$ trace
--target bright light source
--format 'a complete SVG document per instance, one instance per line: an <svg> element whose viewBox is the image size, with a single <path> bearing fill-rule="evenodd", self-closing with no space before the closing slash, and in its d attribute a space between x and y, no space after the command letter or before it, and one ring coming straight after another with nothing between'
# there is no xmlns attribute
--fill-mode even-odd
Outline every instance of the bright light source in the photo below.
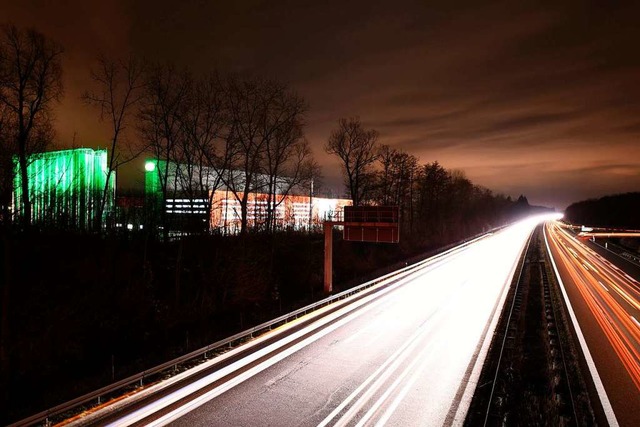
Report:
<svg viewBox="0 0 640 427"><path fill-rule="evenodd" d="M128 230L132 230L133 228L133 224L127 224L127 228Z"/></svg>
<svg viewBox="0 0 640 427"><path fill-rule="evenodd" d="M154 161L147 161L145 164L145 170L149 172L153 172L155 170L156 164Z"/></svg>

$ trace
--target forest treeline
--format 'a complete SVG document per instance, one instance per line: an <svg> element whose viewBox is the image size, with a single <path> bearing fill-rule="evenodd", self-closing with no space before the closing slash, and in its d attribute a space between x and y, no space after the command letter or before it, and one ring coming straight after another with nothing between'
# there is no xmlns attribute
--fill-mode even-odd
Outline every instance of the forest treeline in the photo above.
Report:
<svg viewBox="0 0 640 427"><path fill-rule="evenodd" d="M567 207L564 214L566 219L573 224L597 227L634 229L639 231L640 227L640 215L636 214L640 211L640 192L629 193L605 196L597 199L590 199L574 203Z"/></svg>
<svg viewBox="0 0 640 427"><path fill-rule="evenodd" d="M309 194L309 183L314 180L316 194L320 194L321 170L314 158L311 142L305 138L305 128L309 104L287 84L258 76L242 76L222 73L217 70L199 73L167 63L151 62L131 55L123 59L100 56L88 72L93 83L82 96L88 108L93 109L111 130L104 188L98 189L96 214L90 231L101 233L116 222L108 218L116 213L105 211L112 180L122 166L144 153L165 161L158 169L161 197L165 199L177 196L193 200L209 197L208 210L216 189L225 187L240 204L241 234L249 232L248 215L249 196L255 192L268 195L262 217L253 220L253 232L276 232L276 210L287 194ZM507 218L511 200L475 185L460 171L448 171L436 162L422 164L414 155L380 142L378 132L354 116L340 119L321 149L338 157L342 166L345 194L355 205L370 204L396 205L400 207L402 232L419 239L446 239L445 235L463 235L479 227L489 227ZM2 212L2 225L17 224L24 230L31 227L33 197L29 184L28 164L31 154L46 150L55 140L54 124L55 110L62 98L62 46L35 30L4 25L0 37L0 145ZM16 173L21 189L16 212L9 209ZM168 233L166 209L159 209L160 226L145 229L149 232L160 229Z"/></svg>

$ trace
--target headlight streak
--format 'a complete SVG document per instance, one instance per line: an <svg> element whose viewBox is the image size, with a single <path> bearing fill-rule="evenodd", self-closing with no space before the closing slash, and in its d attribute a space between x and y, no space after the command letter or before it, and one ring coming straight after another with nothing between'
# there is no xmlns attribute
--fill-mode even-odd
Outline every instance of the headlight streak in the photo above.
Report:
<svg viewBox="0 0 640 427"><path fill-rule="evenodd" d="M549 254L551 263L561 291L566 307L583 354L606 418L607 423L612 427L616 427L619 425L615 414L603 383L579 323L577 317L556 263L554 254L550 246L550 242L559 249L562 246L567 247L564 243L553 239L551 234L556 232L547 223L545 226L544 238L546 247ZM563 224L555 222L554 227L563 227Z"/></svg>
<svg viewBox="0 0 640 427"><path fill-rule="evenodd" d="M554 225L549 227L551 240L558 250L559 257L576 286L579 293L625 368L636 387L640 392L640 327L632 314L633 310L640 310L639 295L637 282L619 271L564 230ZM590 270L583 267L583 263L598 266ZM624 307L624 302L628 307Z"/></svg>
<svg viewBox="0 0 640 427"><path fill-rule="evenodd" d="M176 391L167 396L120 419L109 425L116 426L130 425L141 422L146 418L185 397L258 359L313 329L320 329L317 333L288 349L263 362L220 386L185 404L147 425L152 426L158 426L165 425L221 394L307 345L381 304L385 300L377 297L383 294L387 294L408 282L412 281L430 271L437 270L442 264L465 255L467 248L448 254L446 258L436 260L402 278L392 285L378 292L342 308L337 313L321 318L313 324L249 356ZM347 317L337 322L333 321L345 313L350 313ZM370 304L366 304L371 300L375 300ZM322 325L328 325L323 330Z"/></svg>
<svg viewBox="0 0 640 427"><path fill-rule="evenodd" d="M176 420L189 412L208 412L211 408L195 409L214 399L209 406L214 408L225 399L259 405L256 391L278 386L280 380L299 373L286 364L296 363L294 354L304 349L316 359L328 359L330 350L341 361L341 356L358 359L363 343L376 349L375 357L363 357L372 369L355 375L344 369L351 366L338 366L340 381L325 390L329 400L318 407L304 406L317 412L320 426L361 423L378 424L425 420L432 424L461 424L468 409L467 390L475 390L478 376L488 348L511 278L528 237L537 224L549 217L539 217L523 221L470 245L391 285L384 295L367 304L365 300L352 302L339 317L337 312L316 320L302 329L218 371L184 386L120 418L114 424L144 423L150 425L163 425ZM228 420L226 413L213 409L222 420ZM331 400L337 390L350 395L335 394L341 400ZM407 413L407 404L415 408L415 413ZM301 378L308 378L311 368ZM234 393L224 393L237 386ZM188 424L190 416L181 419ZM321 369L331 369L328 364Z"/></svg>

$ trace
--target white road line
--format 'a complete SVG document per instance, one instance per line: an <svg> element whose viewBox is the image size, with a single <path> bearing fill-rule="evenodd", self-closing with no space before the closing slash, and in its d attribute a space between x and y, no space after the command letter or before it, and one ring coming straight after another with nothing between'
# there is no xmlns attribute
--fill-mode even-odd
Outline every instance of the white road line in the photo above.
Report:
<svg viewBox="0 0 640 427"><path fill-rule="evenodd" d="M599 273L599 272L592 264L585 260L584 262L594 271L597 273Z"/></svg>
<svg viewBox="0 0 640 427"><path fill-rule="evenodd" d="M372 374L357 388L337 407L317 426L320 427L324 427L327 425L352 401L373 381L382 373L386 370L398 359L403 360L417 344L422 336L425 332L424 328L419 329L394 353Z"/></svg>
<svg viewBox="0 0 640 427"><path fill-rule="evenodd" d="M421 269L406 276L394 284L374 294L368 295L362 299L340 309L334 313L318 320L312 324L238 361L207 376L160 399L155 402L116 421L111 425L115 426L130 425L140 421L161 409L176 402L194 392L203 388L266 355L310 332L323 327L346 313L359 311L363 313L380 304L383 300L378 300L363 309L357 310L368 302L388 293L407 282L415 279L416 274L421 274L425 271ZM180 411L180 415L171 419L175 419L187 412L181 411L181 407L167 415ZM323 336L322 330L309 338ZM192 409L207 402L197 399L201 403L191 408ZM253 372L252 376L258 372L251 369L246 372ZM242 381L246 380L248 377L241 375ZM354 313L350 313L347 318L351 319ZM329 330L334 330L333 326L329 326ZM302 348L297 345L291 348ZM240 382L232 382L234 386ZM210 396L210 392L202 396ZM312 342L307 339L302 342ZM271 358L263 363L270 362ZM225 385L213 390L218 390ZM275 354L274 358L279 357ZM216 396L211 396L210 399Z"/></svg>
<svg viewBox="0 0 640 427"><path fill-rule="evenodd" d="M378 378L364 391L364 387L358 389L364 392L339 420L333 425L339 427L347 425L353 418L365 405L371 398L389 379L407 358L420 341L431 329L435 322L429 322L428 326L420 330L420 334L416 337L409 347L405 348L402 354L399 354L397 358L384 370L376 370L381 372ZM334 410L319 426L325 426L339 413ZM347 400L352 400L355 396L353 392ZM347 405L339 405L343 408ZM370 382L367 379L367 386Z"/></svg>
<svg viewBox="0 0 640 427"><path fill-rule="evenodd" d="M221 394L241 383L305 347L367 312L381 303L380 299L371 304L355 311L339 321L330 325L284 351L277 354L218 387L215 388L158 419L146 425L152 427L159 426L163 426L179 418L211 400Z"/></svg>
<svg viewBox="0 0 640 427"><path fill-rule="evenodd" d="M394 400L376 424L376 427L383 427L405 397L406 395L413 386L413 385L419 377L419 376L425 369L428 363L428 358L424 357L427 352L426 350L419 356L424 358L423 361L414 374L400 392L399 392ZM430 348L429 352L433 350ZM415 359L418 360L419 358Z"/></svg>
<svg viewBox="0 0 640 427"><path fill-rule="evenodd" d="M369 419L377 412L407 376L421 360L425 363L425 359L423 357L432 350L432 346L426 346L419 354L418 356L413 358L412 362L397 376L395 380L385 391L369 409L356 425L356 427L364 427Z"/></svg>
<svg viewBox="0 0 640 427"><path fill-rule="evenodd" d="M581 348L591 375L608 423L612 427L619 426L618 422L601 379L594 362L570 301L556 264L545 233L543 232L548 253L557 279L575 331Z"/></svg>

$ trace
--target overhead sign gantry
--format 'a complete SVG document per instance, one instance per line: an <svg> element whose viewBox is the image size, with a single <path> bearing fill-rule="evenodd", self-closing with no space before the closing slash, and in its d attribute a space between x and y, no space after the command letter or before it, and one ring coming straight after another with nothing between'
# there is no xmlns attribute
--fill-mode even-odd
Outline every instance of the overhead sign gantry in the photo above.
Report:
<svg viewBox="0 0 640 427"><path fill-rule="evenodd" d="M399 243L399 211L397 206L345 206L344 211L344 221L324 221L324 230L325 245L324 250L324 292L329 295L332 291L332 256L333 236L332 232L333 226L343 226L343 240L352 241L382 243Z"/></svg>

